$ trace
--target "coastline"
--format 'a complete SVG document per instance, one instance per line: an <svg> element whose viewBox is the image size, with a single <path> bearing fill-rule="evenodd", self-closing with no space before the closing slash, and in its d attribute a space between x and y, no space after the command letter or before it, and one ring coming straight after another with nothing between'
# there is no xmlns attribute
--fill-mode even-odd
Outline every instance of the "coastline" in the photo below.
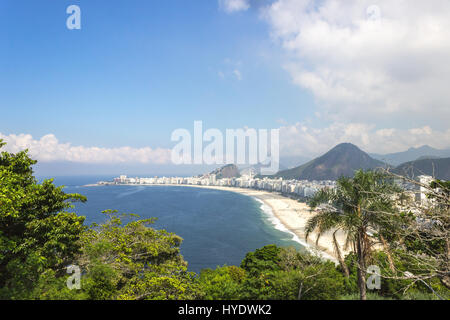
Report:
<svg viewBox="0 0 450 320"><path fill-rule="evenodd" d="M288 198L276 193L266 191L241 188L229 187L190 185L183 186L233 192L252 197L269 207L271 212L265 212L269 215L273 215L275 219L279 221L285 228L284 232L290 233L293 237L293 241L299 242L307 250L312 253L320 256L325 259L338 263L334 249L332 232L325 233L319 240L318 244L316 244L317 232L311 233L306 241L305 236L305 229L307 222L314 214L306 203L302 203L292 199ZM336 237L343 253L348 253L342 249L345 243L345 238L343 234L338 232Z"/></svg>
<svg viewBox="0 0 450 320"><path fill-rule="evenodd" d="M284 227L282 231L289 233L293 236L293 240L301 244L307 250L312 253L320 256L324 259L338 263L334 248L332 231L321 236L318 243L316 244L317 232L312 232L307 240L305 238L305 228L307 222L314 214L306 203L302 203L292 199L288 198L276 193L260 190L230 187L194 185L179 185L157 184L151 184L154 186L176 186L216 190L233 192L252 197L261 203L262 209L269 217L272 215L274 227L280 224ZM348 252L343 249L345 242L345 238L343 233L339 232L335 235L344 255ZM265 204L268 208L262 208ZM89 185L90 188L95 185Z"/></svg>

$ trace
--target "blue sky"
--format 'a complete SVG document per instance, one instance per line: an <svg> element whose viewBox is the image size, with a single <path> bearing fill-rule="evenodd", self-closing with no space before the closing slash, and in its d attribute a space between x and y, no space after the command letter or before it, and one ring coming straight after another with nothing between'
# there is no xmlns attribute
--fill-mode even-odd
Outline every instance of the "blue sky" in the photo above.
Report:
<svg viewBox="0 0 450 320"><path fill-rule="evenodd" d="M280 68L278 56L282 54L267 37L268 27L261 20L255 10L229 15L220 10L216 2L210 0L188 1L52 1L19 1L2 1L0 21L0 37L7 40L0 41L0 85L2 89L0 100L3 116L0 121L1 133L27 133L39 137L52 132L62 141L69 141L75 145L112 147L125 145L136 147L151 146L170 147L170 133L177 128L191 128L194 120L203 120L205 126L222 129L244 127L269 128L278 127L280 119L302 119L313 114L313 98L293 84L288 74ZM65 11L70 4L79 4L82 14L82 30L68 30L65 24L68 16ZM234 73L235 69L242 75L240 80Z"/></svg>
<svg viewBox="0 0 450 320"><path fill-rule="evenodd" d="M194 120L202 120L205 128L232 129L243 128L280 129L280 151L282 157L298 158L298 162L317 156L341 142L353 142L367 152L386 153L401 151L426 144L442 149L450 147L450 92L447 87L450 82L450 3L446 0L435 0L433 7L421 2L393 2L389 0L348 0L337 6L334 0L172 0L158 1L136 0L0 0L0 138L8 143L7 150L14 152L28 147L33 157L46 164L51 172L52 163L69 163L93 172L103 165L133 168L134 172L164 167L164 172L171 171L167 156L174 144L169 138L175 129L184 128L192 131ZM81 8L81 30L68 30L66 8L74 4Z"/></svg>

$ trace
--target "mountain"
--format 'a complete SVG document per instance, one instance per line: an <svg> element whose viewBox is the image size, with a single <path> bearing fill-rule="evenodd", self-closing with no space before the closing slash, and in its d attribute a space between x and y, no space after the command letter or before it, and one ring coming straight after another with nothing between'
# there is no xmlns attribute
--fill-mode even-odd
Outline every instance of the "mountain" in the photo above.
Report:
<svg viewBox="0 0 450 320"><path fill-rule="evenodd" d="M392 165L397 166L403 163L409 162L417 160L421 158L446 158L450 157L450 149L442 150L433 148L427 145L417 148L411 148L406 151L402 152L388 154L384 155L378 154L370 154L373 158L378 160L383 161Z"/></svg>
<svg viewBox="0 0 450 320"><path fill-rule="evenodd" d="M215 170L210 173L210 175L216 175L217 180L218 179L225 178L231 178L240 177L240 171L237 166L233 164L229 164Z"/></svg>
<svg viewBox="0 0 450 320"><path fill-rule="evenodd" d="M422 156L417 159L416 160L416 161L423 160L430 160L441 159L441 157L433 156Z"/></svg>
<svg viewBox="0 0 450 320"><path fill-rule="evenodd" d="M290 169L304 164L312 160L312 158L311 157L297 156L286 156L280 158L280 170Z"/></svg>
<svg viewBox="0 0 450 320"><path fill-rule="evenodd" d="M342 176L353 176L354 172L359 169L373 169L379 167L386 167L386 164L380 161L374 159L354 145L349 143L344 143L337 146L322 156L311 161L301 166L292 169L279 172L275 177L281 177L287 179L314 180L335 180Z"/></svg>
<svg viewBox="0 0 450 320"><path fill-rule="evenodd" d="M402 175L410 177L415 177L421 175L429 175L441 180L450 180L450 158L445 158L441 159L432 159L418 160L402 164L393 170L393 172Z"/></svg>

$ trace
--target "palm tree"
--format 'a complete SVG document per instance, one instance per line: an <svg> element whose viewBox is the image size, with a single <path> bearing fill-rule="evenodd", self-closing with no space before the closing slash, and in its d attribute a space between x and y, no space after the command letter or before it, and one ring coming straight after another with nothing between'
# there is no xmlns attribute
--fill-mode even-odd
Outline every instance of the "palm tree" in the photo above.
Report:
<svg viewBox="0 0 450 320"><path fill-rule="evenodd" d="M306 239L313 231L317 231L317 242L324 233L332 231L335 249L341 266L345 275L349 274L348 269L342 257L339 246L335 236L338 230L342 230L346 236L345 249L350 247L357 257L358 273L358 284L361 300L366 300L366 266L375 238L380 237L385 230L392 228L392 219L396 209L392 196L401 191L387 175L380 172L358 170L353 178L341 177L337 182L336 189L324 189L318 192L309 203L312 210L321 206L319 213L308 220L306 228Z"/></svg>

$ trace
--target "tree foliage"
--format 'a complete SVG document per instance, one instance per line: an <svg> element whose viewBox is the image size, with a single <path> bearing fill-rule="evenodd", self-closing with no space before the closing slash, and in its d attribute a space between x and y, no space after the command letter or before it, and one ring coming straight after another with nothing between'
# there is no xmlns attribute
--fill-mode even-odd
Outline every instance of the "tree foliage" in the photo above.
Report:
<svg viewBox="0 0 450 320"><path fill-rule="evenodd" d="M32 160L25 151L14 154L3 151L0 156L0 298L27 298L37 282L41 273L51 270L60 276L62 270L74 257L80 249L79 240L85 229L84 218L72 213L67 212L73 202L86 200L82 195L64 193L62 187L56 187L51 180L46 180L40 183L34 178L32 168L36 161ZM5 145L0 140L0 148Z"/></svg>
<svg viewBox="0 0 450 320"><path fill-rule="evenodd" d="M194 274L187 271L187 264L180 254L181 238L163 230L156 230L150 227L154 219L139 220L133 215L120 215L113 211L104 211L110 217L105 224L88 227L84 225L85 218L74 213L68 212L76 201L86 201L86 198L78 194L66 194L61 187L56 187L51 179L39 183L33 175L32 167L36 162L29 157L26 150L15 154L3 151L0 156L0 299L191 299L199 297L199 291ZM77 265L82 269L81 290L69 290L66 285L67 275L65 268L70 265ZM6 145L0 141L0 148ZM125 224L124 219L130 220Z"/></svg>
<svg viewBox="0 0 450 320"><path fill-rule="evenodd" d="M351 247L357 258L358 284L362 301L366 298L366 272L367 262L373 249L375 239L378 238L383 243L383 236L396 226L395 217L398 211L393 200L393 195L402 192L386 174L379 172L358 170L352 178L342 177L338 180L336 189L324 189L318 192L310 202L311 209L315 209L322 205L321 211L309 220L306 227L306 236L317 230L318 238L325 233L341 230L346 234L346 247ZM335 245L340 258L339 246ZM341 259L341 265L345 270L345 265Z"/></svg>
<svg viewBox="0 0 450 320"><path fill-rule="evenodd" d="M200 284L205 293L205 299L233 299L256 300L294 300L337 299L340 295L345 293L345 280L341 273L336 269L334 263L322 261L321 259L306 252L300 252L293 248L281 248L274 245L269 245L248 253L241 263L241 267L220 267L215 270L206 269L200 273Z"/></svg>
<svg viewBox="0 0 450 320"><path fill-rule="evenodd" d="M196 280L194 274L187 271L187 265L180 253L181 237L163 230L158 230L148 227L154 223L155 219L138 220L135 215L118 215L116 211L110 210L103 212L110 217L105 224L92 226L82 237L83 245L81 255L77 258L78 263L85 272L84 279L90 299L131 299L135 300L152 299L164 300L169 299L193 299L199 297L199 292L196 286ZM125 224L123 220L131 217L135 218Z"/></svg>

